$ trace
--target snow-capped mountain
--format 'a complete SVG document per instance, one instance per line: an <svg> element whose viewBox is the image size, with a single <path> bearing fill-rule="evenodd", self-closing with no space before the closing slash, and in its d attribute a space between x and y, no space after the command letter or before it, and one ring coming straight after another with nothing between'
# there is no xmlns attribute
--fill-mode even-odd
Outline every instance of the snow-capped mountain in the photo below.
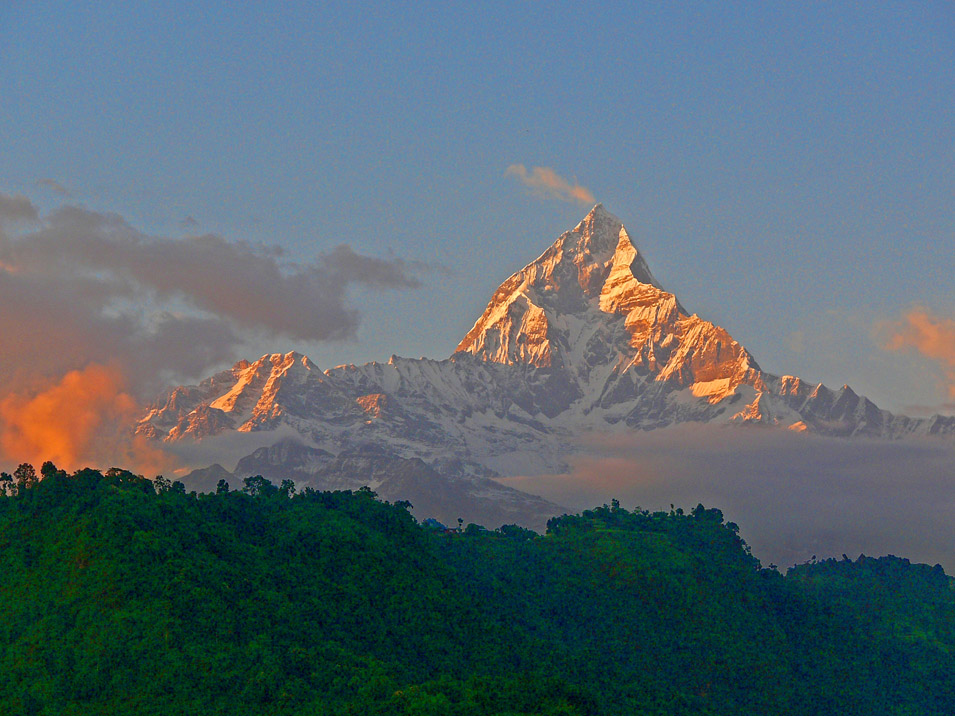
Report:
<svg viewBox="0 0 955 716"><path fill-rule="evenodd" d="M576 227L560 236L540 257L504 281L453 355L443 360L392 358L387 362L322 369L298 353L265 355L254 363L243 362L194 386L177 388L154 405L135 428L138 434L164 441L198 440L233 431L251 433L289 427L308 445L336 457L354 450L381 449L398 459L418 458L442 475L485 476L560 471L583 433L653 429L687 421L766 425L830 435L894 438L917 434L955 434L955 417L917 419L890 414L845 386L837 390L763 372L749 352L721 328L689 312L657 282L620 221L598 204Z"/></svg>

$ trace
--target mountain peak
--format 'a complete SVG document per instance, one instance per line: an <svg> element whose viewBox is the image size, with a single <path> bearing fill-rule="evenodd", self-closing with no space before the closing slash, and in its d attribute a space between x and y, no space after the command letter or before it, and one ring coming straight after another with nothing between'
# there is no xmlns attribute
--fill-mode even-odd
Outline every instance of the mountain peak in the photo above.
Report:
<svg viewBox="0 0 955 716"><path fill-rule="evenodd" d="M572 230L561 235L553 245L535 263L544 261L556 254L560 254L571 259L576 266L591 271L596 264L605 264L620 252L630 255L631 261L639 255L620 219L605 209L603 205L598 203ZM634 273L634 277L644 283L657 285L641 256L636 267L639 273Z"/></svg>
<svg viewBox="0 0 955 716"><path fill-rule="evenodd" d="M583 225L593 221L598 217L608 217L612 220L619 221L619 219L607 210L602 203L596 203L587 214L579 223L575 230Z"/></svg>
<svg viewBox="0 0 955 716"><path fill-rule="evenodd" d="M458 346L457 352L467 352L487 362L550 368L569 397L587 395L592 377L605 381L608 375L624 376L630 372L676 388L690 388L694 395L715 403L734 393L739 385L758 381L759 368L748 352L723 329L685 311L674 295L664 290L653 276L620 220L598 203L575 228L561 235L541 256L510 277L498 288L483 314Z"/></svg>
<svg viewBox="0 0 955 716"><path fill-rule="evenodd" d="M601 323L601 314L619 315L629 312L636 305L669 300L675 310L682 310L673 296L663 291L619 219L598 203L572 230L563 233L543 254L506 280L496 291L482 316L459 345L456 352L470 352L492 362L529 363L537 366L564 364L567 360L557 355L557 351L567 352L568 345L559 346L551 340L557 323L569 315L591 323Z"/></svg>

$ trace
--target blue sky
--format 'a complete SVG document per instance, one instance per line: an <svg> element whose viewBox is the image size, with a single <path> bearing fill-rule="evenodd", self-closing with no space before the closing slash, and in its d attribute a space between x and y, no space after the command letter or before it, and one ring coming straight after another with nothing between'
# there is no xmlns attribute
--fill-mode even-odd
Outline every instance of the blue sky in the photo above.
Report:
<svg viewBox="0 0 955 716"><path fill-rule="evenodd" d="M581 203L542 198L505 173L508 166L547 167L583 186L624 221L657 277L689 309L727 328L766 369L854 387L887 408L944 403L944 367L911 353L884 351L878 327L919 305L942 317L955 317L955 10L947 3L574 4L556 3L326 4L76 3L11 2L0 7L0 192L25 195L46 211L68 202L119 214L144 233L175 238L201 232L282 246L292 260L308 261L345 242L360 254L428 263L418 290L349 289L363 320L356 341L312 343L286 337L255 339L237 359L268 351L304 350L323 366L401 356L445 357L470 327L498 284L577 222L589 208Z"/></svg>

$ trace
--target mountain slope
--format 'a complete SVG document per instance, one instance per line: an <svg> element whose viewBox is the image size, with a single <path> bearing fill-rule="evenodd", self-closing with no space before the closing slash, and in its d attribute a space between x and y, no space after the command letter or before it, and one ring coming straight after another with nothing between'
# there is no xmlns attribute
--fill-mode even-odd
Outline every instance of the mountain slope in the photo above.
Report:
<svg viewBox="0 0 955 716"><path fill-rule="evenodd" d="M955 434L955 417L916 419L890 414L845 386L838 390L764 372L747 350L725 330L685 310L676 297L659 285L620 221L598 204L576 227L560 236L542 255L506 280L450 358L443 360L391 358L388 362L321 370L306 357L296 353L266 355L254 363L242 362L194 387L179 387L153 406L137 427L137 433L164 441L197 440L225 432L255 433L290 426L305 443L333 454L375 445L402 459L420 458L443 475L486 476L563 470L582 433L637 429L646 430L689 421L767 425L829 435L895 438L911 435Z"/></svg>
<svg viewBox="0 0 955 716"><path fill-rule="evenodd" d="M181 479L189 489L204 492L216 491L219 480L224 480L233 487L241 487L245 478L260 475L277 485L291 479L300 490L306 487L321 491L373 489L380 498L393 502L410 501L412 512L421 519L431 517L453 526L460 517L464 522L495 526L518 523L543 532L549 519L568 510L542 498L502 485L489 478L477 476L442 475L419 458L401 458L380 447L370 446L342 451L336 456L324 450L313 448L291 439L283 439L271 446L260 448L239 460L234 472L228 472L218 464L192 472Z"/></svg>
<svg viewBox="0 0 955 716"><path fill-rule="evenodd" d="M367 492L298 492L257 481L244 489L199 496L116 469L68 473L52 469L40 481L0 493L0 714L272 716L408 716L425 714L573 716L733 714L737 716L860 714L952 715L955 707L955 590L942 569L890 558L805 564L784 575L761 567L719 509L652 513L606 506L553 520L546 537L513 527L493 532L469 529L447 533L418 525L402 506L381 504Z"/></svg>

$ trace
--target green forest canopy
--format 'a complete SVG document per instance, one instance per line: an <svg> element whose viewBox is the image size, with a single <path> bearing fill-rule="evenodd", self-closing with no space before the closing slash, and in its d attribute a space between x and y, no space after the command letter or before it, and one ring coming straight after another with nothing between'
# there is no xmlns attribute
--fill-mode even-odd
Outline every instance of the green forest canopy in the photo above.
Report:
<svg viewBox="0 0 955 716"><path fill-rule="evenodd" d="M23 714L725 714L950 714L955 712L955 590L942 569L891 557L830 560L799 565L784 574L762 567L718 509L627 511L616 503L551 520L545 536L514 526L444 530L417 524L406 503L384 504L371 491L321 492L251 476L238 491L221 482L215 494L187 493L181 483L147 479L119 469L65 473L46 462L39 477L28 465L0 478L0 712Z"/></svg>

